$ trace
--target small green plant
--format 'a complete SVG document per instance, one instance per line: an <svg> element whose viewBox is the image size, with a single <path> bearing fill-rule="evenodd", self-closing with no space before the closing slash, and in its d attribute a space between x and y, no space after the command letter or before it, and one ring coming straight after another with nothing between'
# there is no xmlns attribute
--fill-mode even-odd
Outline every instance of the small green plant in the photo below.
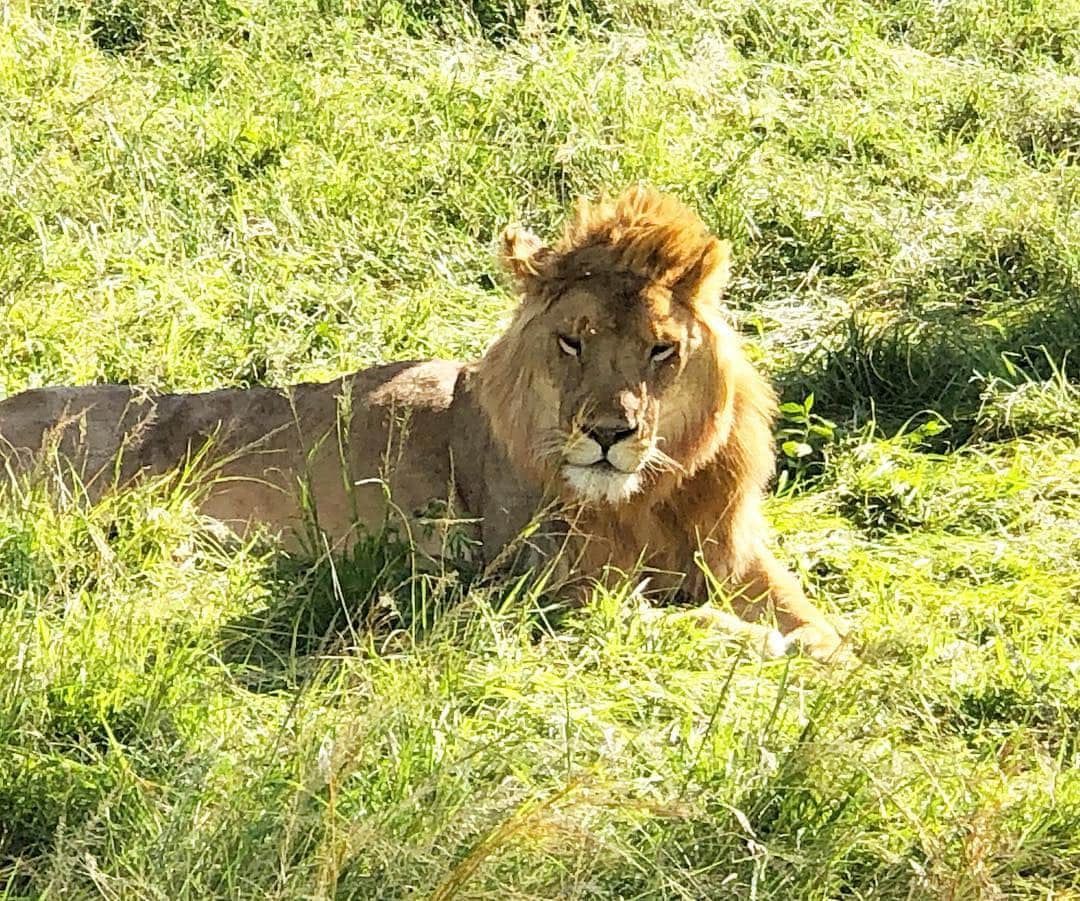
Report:
<svg viewBox="0 0 1080 901"><path fill-rule="evenodd" d="M784 402L779 408L781 420L777 435L779 447L783 458L777 485L777 493L793 490L807 479L824 471L827 465L828 448L836 441L837 427L835 423L813 412L814 394L810 393L800 402Z"/></svg>

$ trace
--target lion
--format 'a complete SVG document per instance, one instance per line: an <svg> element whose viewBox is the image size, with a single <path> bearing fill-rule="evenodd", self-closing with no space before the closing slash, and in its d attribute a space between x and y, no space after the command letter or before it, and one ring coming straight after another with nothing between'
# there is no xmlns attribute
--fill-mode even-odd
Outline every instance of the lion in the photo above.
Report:
<svg viewBox="0 0 1080 901"><path fill-rule="evenodd" d="M376 366L329 383L219 390L194 394L155 394L130 386L53 387L26 391L0 403L0 454L13 476L40 466L47 455L63 461L91 499L133 480L168 473L197 457L212 473L199 501L203 513L241 535L256 525L288 543L309 531L312 518L328 549L343 549L362 531L397 521L420 553L438 555L446 534L430 528L432 508L470 531L482 563L491 567L552 564L565 597L584 598L593 584L647 569L651 586L664 596L699 600L719 585L743 622L773 619L784 638L763 626L774 653L797 646L816 658L829 659L841 645L840 635L769 549L761 502L775 465L772 431L777 396L749 361L725 314L722 299L729 277L730 243L713 236L698 215L672 196L639 185L610 200L581 200L551 247L525 228L509 225L501 236L501 258L520 298L508 326L477 362L413 361ZM730 626L733 615L704 604L693 615Z"/></svg>

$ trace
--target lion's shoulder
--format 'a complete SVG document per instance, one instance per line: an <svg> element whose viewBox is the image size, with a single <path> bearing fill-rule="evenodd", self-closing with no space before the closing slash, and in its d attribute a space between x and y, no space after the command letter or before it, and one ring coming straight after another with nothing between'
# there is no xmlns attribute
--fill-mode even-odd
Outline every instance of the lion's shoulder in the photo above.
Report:
<svg viewBox="0 0 1080 901"><path fill-rule="evenodd" d="M442 360L422 360L387 364L360 371L344 381L343 389L363 397L367 403L376 406L398 406L438 411L448 408L453 401L464 363Z"/></svg>

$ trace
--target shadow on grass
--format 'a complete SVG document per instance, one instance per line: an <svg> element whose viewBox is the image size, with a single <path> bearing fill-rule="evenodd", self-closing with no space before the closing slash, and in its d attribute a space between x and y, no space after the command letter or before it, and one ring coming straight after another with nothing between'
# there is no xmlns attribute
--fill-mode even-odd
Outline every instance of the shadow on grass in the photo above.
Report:
<svg viewBox="0 0 1080 901"><path fill-rule="evenodd" d="M482 0L434 0L406 0L402 5L405 29L415 37L426 37L432 30L445 31L468 22L486 40L497 46L504 46L525 36L541 22L547 22L558 31L577 33L608 25L612 16L604 5L594 0Z"/></svg>
<svg viewBox="0 0 1080 901"><path fill-rule="evenodd" d="M344 554L313 559L281 555L272 556L260 581L269 592L269 600L262 608L226 623L218 635L218 654L239 682L252 691L265 692L292 688L303 683L324 657L368 641L385 639L404 629L415 637L430 630L441 613L466 596L475 574L466 569L446 569L436 572L417 570L415 558L407 545L388 535L365 536Z"/></svg>
<svg viewBox="0 0 1080 901"><path fill-rule="evenodd" d="M859 426L873 420L889 434L925 411L935 411L952 424L945 437L952 445L964 442L971 436L981 404L984 378L1014 379L1018 370L1027 378L1046 379L1053 377L1058 364L1069 379L1080 379L1080 293L1065 291L1053 301L1029 301L998 309L995 315L975 315L953 304L934 311L920 310L884 320L880 311L856 311L816 352L776 377L784 399L799 400L813 392L820 415Z"/></svg>

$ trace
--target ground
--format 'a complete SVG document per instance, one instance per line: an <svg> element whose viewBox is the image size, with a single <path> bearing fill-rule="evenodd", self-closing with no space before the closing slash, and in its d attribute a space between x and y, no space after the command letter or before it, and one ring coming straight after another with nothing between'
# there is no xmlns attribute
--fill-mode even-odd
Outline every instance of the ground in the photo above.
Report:
<svg viewBox="0 0 1080 901"><path fill-rule="evenodd" d="M1080 9L1070 0L769 0L537 0L202 0L13 0L0 7L0 397L37 384L125 381L176 390L326 378L381 360L480 354L513 302L493 266L494 235L510 219L551 230L573 196L643 180L679 194L735 245L732 313L784 395L779 482L768 507L780 550L824 609L848 620L856 656L830 668L798 658L767 662L688 623L662 625L640 616L627 588L556 624L530 582L470 588L463 573L412 574L394 544L374 539L344 561L293 561L260 544L228 546L195 514L188 482L142 486L90 509L30 484L0 502L0 888L5 898L594 898L915 899L1080 898L1080 85Z"/></svg>

